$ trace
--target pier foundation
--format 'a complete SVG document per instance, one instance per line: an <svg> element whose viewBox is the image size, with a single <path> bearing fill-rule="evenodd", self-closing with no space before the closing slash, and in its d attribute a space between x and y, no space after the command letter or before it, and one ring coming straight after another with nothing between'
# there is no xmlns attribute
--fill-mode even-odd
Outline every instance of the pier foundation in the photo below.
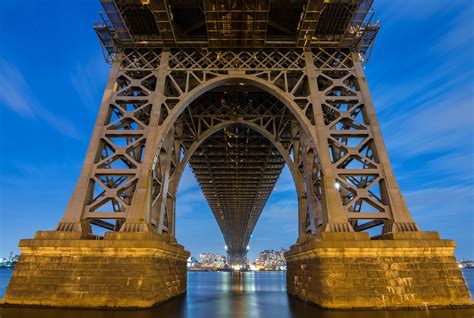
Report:
<svg viewBox="0 0 474 318"><path fill-rule="evenodd" d="M394 233L370 240L367 232L351 233L322 233L321 238L294 245L286 254L287 262L287 285L288 293L323 308L337 309L366 308L413 308L467 306L472 305L470 294L454 256L455 242L450 240L441 240L437 232L412 232Z"/></svg>
<svg viewBox="0 0 474 318"><path fill-rule="evenodd" d="M187 262L189 254L182 246L168 242L162 236L152 233L136 233L112 232L106 233L103 240L84 239L81 232L37 232L35 239L20 241L21 255L3 299L3 304L63 307L116 307L140 308L149 307L186 292Z"/></svg>

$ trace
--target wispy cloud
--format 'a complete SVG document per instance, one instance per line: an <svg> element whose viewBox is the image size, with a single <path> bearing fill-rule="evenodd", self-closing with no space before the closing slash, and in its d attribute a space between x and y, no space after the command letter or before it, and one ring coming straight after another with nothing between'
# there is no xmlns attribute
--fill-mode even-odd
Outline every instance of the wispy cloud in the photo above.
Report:
<svg viewBox="0 0 474 318"><path fill-rule="evenodd" d="M179 181L178 193L183 193L191 189L199 189L199 186L197 180L192 171L189 165L190 164L187 164Z"/></svg>
<svg viewBox="0 0 474 318"><path fill-rule="evenodd" d="M201 190L193 173L188 164L185 168L181 177L179 184L177 195L176 208L176 212L178 216L182 216L187 215L193 212L197 212L202 213L202 209L208 206L207 202ZM206 209L210 210L209 208Z"/></svg>
<svg viewBox="0 0 474 318"><path fill-rule="evenodd" d="M80 135L74 126L70 121L55 114L41 106L21 72L12 64L0 58L0 88L0 104L8 108L23 117L33 120L40 120L61 133L75 139L81 139Z"/></svg>
<svg viewBox="0 0 474 318"><path fill-rule="evenodd" d="M427 188L406 192L405 197L411 208L412 213L414 213L419 221L428 222L433 222L446 221L458 217L462 215L471 214L470 220L464 220L468 223L472 223L474 215L472 215L474 203L474 189L469 187L459 186L455 185L453 186L446 186ZM456 209L452 209L452 203L456 201Z"/></svg>
<svg viewBox="0 0 474 318"><path fill-rule="evenodd" d="M444 53L449 58L451 54L451 63L458 63L461 61L456 61L452 58L452 54L456 55L464 53L472 54L472 51L474 48L472 44L474 39L474 31L472 17L474 13L474 2L470 1L468 5L463 6L463 10L458 10L452 19L448 20L446 26L445 25L446 30L438 41L433 47L433 53ZM466 52L465 48L470 48L470 52ZM472 62L472 55L471 56L471 64Z"/></svg>
<svg viewBox="0 0 474 318"><path fill-rule="evenodd" d="M440 12L445 11L448 6L442 1L432 1L428 6L425 1L413 1L407 2L403 0L392 0L390 1L375 1L377 15L376 17L382 21L387 28L392 24L396 24L396 22L402 19L404 20L417 21L427 19Z"/></svg>
<svg viewBox="0 0 474 318"><path fill-rule="evenodd" d="M274 189L274 193L279 193L294 192L296 191L293 177L287 165L285 165L278 179Z"/></svg>
<svg viewBox="0 0 474 318"><path fill-rule="evenodd" d="M298 203L296 199L290 200L292 199L281 199L270 203L269 205L265 207L262 213L262 219L267 219L288 220L292 220L298 217Z"/></svg>
<svg viewBox="0 0 474 318"><path fill-rule="evenodd" d="M455 91L459 90L463 91L463 88L468 89L470 84L468 80L472 80L473 70L468 70L455 76L449 76L455 71L448 65L437 66L430 71L430 76L421 76L418 74L413 74L409 77L399 79L396 83L392 82L388 79L385 84L381 84L374 86L374 95L377 102L377 111L392 113L400 110L400 108L407 109L414 109L419 108L423 105L443 97L447 94L451 94Z"/></svg>
<svg viewBox="0 0 474 318"><path fill-rule="evenodd" d="M103 60L94 59L84 64L77 64L71 77L71 82L73 87L86 109L95 114L95 113L100 105L97 101L101 99L99 97L103 90L107 75L106 68L103 67Z"/></svg>
<svg viewBox="0 0 474 318"><path fill-rule="evenodd" d="M408 190L419 189L419 188L448 187L454 186L463 187L474 189L474 155L472 152L468 153L459 153L453 152L447 154L436 156L432 158L418 159L414 159L414 166L402 167L396 167L395 170L399 169L401 173L397 173L397 179L403 183Z"/></svg>
<svg viewBox="0 0 474 318"><path fill-rule="evenodd" d="M28 117L32 118L35 116L32 104L37 104L35 99L34 99L28 86L21 73L14 67L3 60L0 59L0 85L3 89L0 89L0 98L7 107L24 117Z"/></svg>
<svg viewBox="0 0 474 318"><path fill-rule="evenodd" d="M198 201L205 200L205 198L203 194L200 190L193 190L182 194L178 193L178 198L186 202L194 202Z"/></svg>
<svg viewBox="0 0 474 318"><path fill-rule="evenodd" d="M412 30L406 34L404 45L413 45L413 50L409 52L397 50L388 55L389 67L383 72L376 72L379 79L374 82L374 97L389 151L399 160L397 165L402 165L403 161L416 159L423 163L417 168L423 170L427 168L455 172L460 167L453 167L449 164L464 164L472 176L472 167L468 161L473 159L474 145L474 93L474 70L468 66L472 61L474 33L470 16L474 10L473 2L457 1L447 8L439 3L433 3L428 6L422 1L414 1L405 6L400 6L400 0L396 0L381 4L381 13L391 15L383 20L405 26L418 25L421 29ZM432 23L433 18L440 22L440 29L426 30ZM392 33L398 30L398 27L389 25L387 29ZM382 42L386 50L394 44L388 42ZM419 37L420 31L424 36Z"/></svg>
<svg viewBox="0 0 474 318"><path fill-rule="evenodd" d="M375 43L375 57L368 66L370 72L375 65L376 72L369 77L369 81L373 84L373 95L377 103L377 110L388 116L403 109L415 109L426 102L441 98L447 94L472 91L474 74L474 70L470 67L474 50L474 29L471 17L474 12L474 1L456 0L448 6L441 2L433 2L428 5L423 1L412 1L408 3L398 0L377 3L382 22L381 36ZM436 28L433 28L433 21L437 21ZM384 58L380 58L380 54L384 54Z"/></svg>
<svg viewBox="0 0 474 318"><path fill-rule="evenodd" d="M283 246L291 244L293 239L297 236L298 230L298 203L296 198L286 198L281 195L277 195L269 200L262 213L259 220L256 225L254 238L251 240L263 241L270 236L272 244Z"/></svg>
<svg viewBox="0 0 474 318"><path fill-rule="evenodd" d="M457 257L474 257L474 252L473 248L474 242L474 188L455 184L451 186L447 185L440 185L437 187L429 187L413 191L405 192L405 197L410 208L411 212L421 229L431 231L435 230L440 232L442 238L451 239L455 239L457 247L456 251Z"/></svg>
<svg viewBox="0 0 474 318"><path fill-rule="evenodd" d="M474 140L472 136L474 124L474 118L473 99L471 95L460 99L450 95L437 103L429 102L424 103L422 107L415 111L405 110L402 115L396 117L384 125L384 131L389 133L388 144L393 151L405 156L413 156L425 153L440 151L446 152L456 150L463 151L472 150Z"/></svg>

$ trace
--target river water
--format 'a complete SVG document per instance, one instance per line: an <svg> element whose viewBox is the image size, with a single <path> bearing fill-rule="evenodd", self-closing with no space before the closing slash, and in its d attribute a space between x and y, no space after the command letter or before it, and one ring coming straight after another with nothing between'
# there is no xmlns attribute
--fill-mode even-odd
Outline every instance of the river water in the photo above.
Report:
<svg viewBox="0 0 474 318"><path fill-rule="evenodd" d="M77 310L0 307L0 318L123 318L127 317L138 318L219 318L223 317L250 318L288 318L292 317L305 318L379 318L474 318L474 309L425 310L351 311L324 311L287 295L285 285L285 272L253 272L239 273L217 272L189 272L188 277L188 291L186 295L174 299L154 308L146 310ZM3 295L13 270L0 270L0 297ZM474 270L464 270L464 275L472 292L474 289Z"/></svg>

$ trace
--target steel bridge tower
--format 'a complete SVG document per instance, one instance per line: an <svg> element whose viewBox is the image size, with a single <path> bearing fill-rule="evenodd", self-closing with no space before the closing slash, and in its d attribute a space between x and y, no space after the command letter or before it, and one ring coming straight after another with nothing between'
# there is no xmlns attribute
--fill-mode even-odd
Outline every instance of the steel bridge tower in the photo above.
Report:
<svg viewBox="0 0 474 318"><path fill-rule="evenodd" d="M208 202L225 239L230 263L237 266L245 263L251 234L284 165L288 165L294 179L298 202L298 231L296 243L286 255L288 292L326 308L366 308L471 305L469 293L453 256L454 242L440 239L437 232L422 232L411 216L392 171L362 66L368 59L379 25L372 22L372 0L101 0L105 12L95 28L111 70L80 177L64 214L54 231L37 232L35 239L20 241L22 254L3 301L9 304L96 307L148 307L186 292L186 261L190 254L175 239L176 193L184 167L189 163Z"/></svg>

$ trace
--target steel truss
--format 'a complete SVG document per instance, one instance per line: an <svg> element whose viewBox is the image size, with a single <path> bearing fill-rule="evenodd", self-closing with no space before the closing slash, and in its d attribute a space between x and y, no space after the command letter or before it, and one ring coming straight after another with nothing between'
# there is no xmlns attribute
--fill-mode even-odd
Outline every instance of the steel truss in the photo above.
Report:
<svg viewBox="0 0 474 318"><path fill-rule="evenodd" d="M419 230L410 215L392 172L358 54L348 49L320 49L308 50L296 49L226 49L205 50L195 49L128 49L116 56L81 175L65 213L57 227L58 231L81 231L91 233L91 223L117 232L155 231L173 240L175 233L175 200L180 177L186 164L190 162L228 244L236 254L248 245L251 233L284 163L288 164L294 178L298 197L299 240L328 231L362 231L377 226L383 227L383 233Z"/></svg>

